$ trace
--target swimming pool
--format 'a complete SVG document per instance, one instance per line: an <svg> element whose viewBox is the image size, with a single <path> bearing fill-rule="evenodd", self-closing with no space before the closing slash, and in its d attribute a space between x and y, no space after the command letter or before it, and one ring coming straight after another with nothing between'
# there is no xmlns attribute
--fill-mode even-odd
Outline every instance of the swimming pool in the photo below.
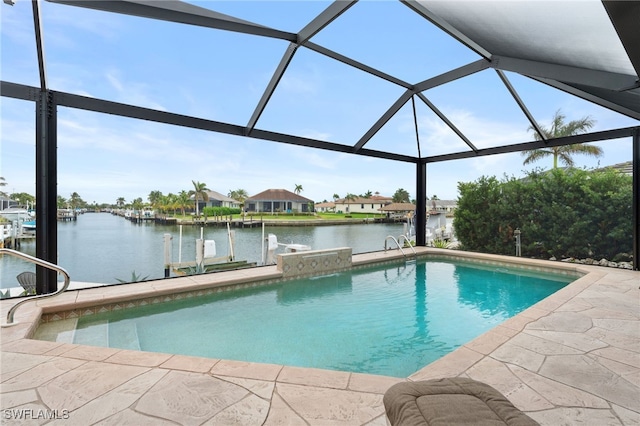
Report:
<svg viewBox="0 0 640 426"><path fill-rule="evenodd" d="M577 277L535 273L511 267L485 266L467 262L444 259L419 258L415 261L379 265L308 279L297 279L261 286L217 293L204 297L191 298L81 317L74 322L76 329L56 332L51 329L60 329L56 321L41 325L33 337L48 340L70 339L72 343L247 361L405 377L446 354L561 288Z"/></svg>

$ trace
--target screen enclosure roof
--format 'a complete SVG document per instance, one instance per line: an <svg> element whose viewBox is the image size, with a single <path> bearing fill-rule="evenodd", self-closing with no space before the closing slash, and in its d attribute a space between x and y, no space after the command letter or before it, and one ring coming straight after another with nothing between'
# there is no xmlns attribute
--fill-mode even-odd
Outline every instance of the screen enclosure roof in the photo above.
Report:
<svg viewBox="0 0 640 426"><path fill-rule="evenodd" d="M432 162L517 151L539 147L629 136L640 119L640 46L637 25L640 20L640 2L622 1L359 1L201 2L121 0L49 0L33 7L39 75L29 80L3 69L2 96L25 97L20 90L30 86L57 91L59 105L296 145L410 162ZM125 40L119 49L98 44L93 47L102 56L135 67L135 56L156 58L162 66L147 70L150 85L156 84L155 75L159 75L177 92L192 83L208 106L195 111L180 103L144 100L125 102L97 85L88 93L63 80L65 69L58 64L57 48L45 49L51 39L75 36L61 15L78 16L78 9L107 24L116 18L119 25L140 30L126 30L129 37L139 37L143 48L133 52ZM541 92L560 91L621 115L629 124L623 128L605 129L588 136L550 141L536 136L542 111L522 95L537 86ZM518 120L526 131L518 141L477 134L466 126L457 108L468 104L481 111L494 109L507 120ZM435 121L453 137L451 144L431 145L428 122ZM148 25L165 30L166 38L145 38L144 28ZM203 71L200 58L215 57L216 66ZM306 89L306 85L322 81L322 90ZM331 126L348 123L340 132ZM235 72L228 65L236 64L243 72ZM300 89L294 97L292 87Z"/></svg>

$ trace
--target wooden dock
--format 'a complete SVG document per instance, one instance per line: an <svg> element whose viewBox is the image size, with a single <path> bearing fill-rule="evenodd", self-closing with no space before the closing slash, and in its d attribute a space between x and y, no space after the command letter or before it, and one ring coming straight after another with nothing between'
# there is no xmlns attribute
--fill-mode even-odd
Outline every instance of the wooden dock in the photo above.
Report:
<svg viewBox="0 0 640 426"><path fill-rule="evenodd" d="M36 235L34 231L26 231L20 227L14 228L12 224L0 224L0 248L7 248L16 249L20 248L22 241L29 240L35 240Z"/></svg>
<svg viewBox="0 0 640 426"><path fill-rule="evenodd" d="M240 261L227 261L210 263L210 261L205 260L202 270L199 271L195 261L176 263L172 264L171 268L174 273L179 276L191 275L201 273L205 273L248 268L257 266L255 262L248 262L244 260Z"/></svg>
<svg viewBox="0 0 640 426"><path fill-rule="evenodd" d="M57 212L57 220L62 221L73 221L77 220L78 213L76 210L70 209L58 209Z"/></svg>
<svg viewBox="0 0 640 426"><path fill-rule="evenodd" d="M235 219L231 216L215 216L211 217L201 216L194 216L189 220L182 220L178 222L178 224L203 226L226 227L228 223L231 228L252 228L261 227L263 222L262 220L256 220L250 217L244 219L240 218Z"/></svg>

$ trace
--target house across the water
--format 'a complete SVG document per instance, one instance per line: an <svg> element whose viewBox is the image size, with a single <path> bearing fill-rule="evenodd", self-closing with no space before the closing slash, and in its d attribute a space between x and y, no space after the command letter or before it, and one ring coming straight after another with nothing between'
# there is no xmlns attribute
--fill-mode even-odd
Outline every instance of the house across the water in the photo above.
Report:
<svg viewBox="0 0 640 426"><path fill-rule="evenodd" d="M377 214L381 213L380 209L387 205L393 203L393 198L375 195L368 198L360 197L356 197L353 199L337 199L335 202L335 211L338 213L347 213L351 214L356 213L362 213Z"/></svg>
<svg viewBox="0 0 640 426"><path fill-rule="evenodd" d="M269 189L245 199L245 210L248 212L263 213L305 213L313 211L313 200L307 198L284 189Z"/></svg>
<svg viewBox="0 0 640 426"><path fill-rule="evenodd" d="M207 190L208 201L202 200L201 197L198 201L198 207L201 212L204 207L216 207L241 208L241 203L238 201L215 191ZM193 195L191 198L194 199Z"/></svg>

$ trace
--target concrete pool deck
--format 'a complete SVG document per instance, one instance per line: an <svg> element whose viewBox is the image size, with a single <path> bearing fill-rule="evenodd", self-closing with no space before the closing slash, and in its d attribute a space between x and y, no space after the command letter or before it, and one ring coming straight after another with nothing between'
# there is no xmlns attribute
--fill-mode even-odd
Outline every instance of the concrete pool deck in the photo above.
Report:
<svg viewBox="0 0 640 426"><path fill-rule="evenodd" d="M250 277L277 278L279 274L274 266L109 287L68 291L57 297L23 304L16 312L17 325L1 329L0 403L2 424L16 424L145 425L388 425L382 401L385 390L399 381L459 376L468 377L490 384L507 397L518 408L543 425L576 424L613 425L640 425L640 272L601 267L467 253L463 254L482 262L519 262L533 269L550 267L585 273L580 279L405 379L362 374L86 346L29 339L44 312L54 312L155 295L162 297L167 294L210 286L212 282L244 282ZM396 250L352 256L354 264L391 259L399 256ZM418 253L460 255L464 252L419 248ZM3 324L14 300L3 300L0 304Z"/></svg>

